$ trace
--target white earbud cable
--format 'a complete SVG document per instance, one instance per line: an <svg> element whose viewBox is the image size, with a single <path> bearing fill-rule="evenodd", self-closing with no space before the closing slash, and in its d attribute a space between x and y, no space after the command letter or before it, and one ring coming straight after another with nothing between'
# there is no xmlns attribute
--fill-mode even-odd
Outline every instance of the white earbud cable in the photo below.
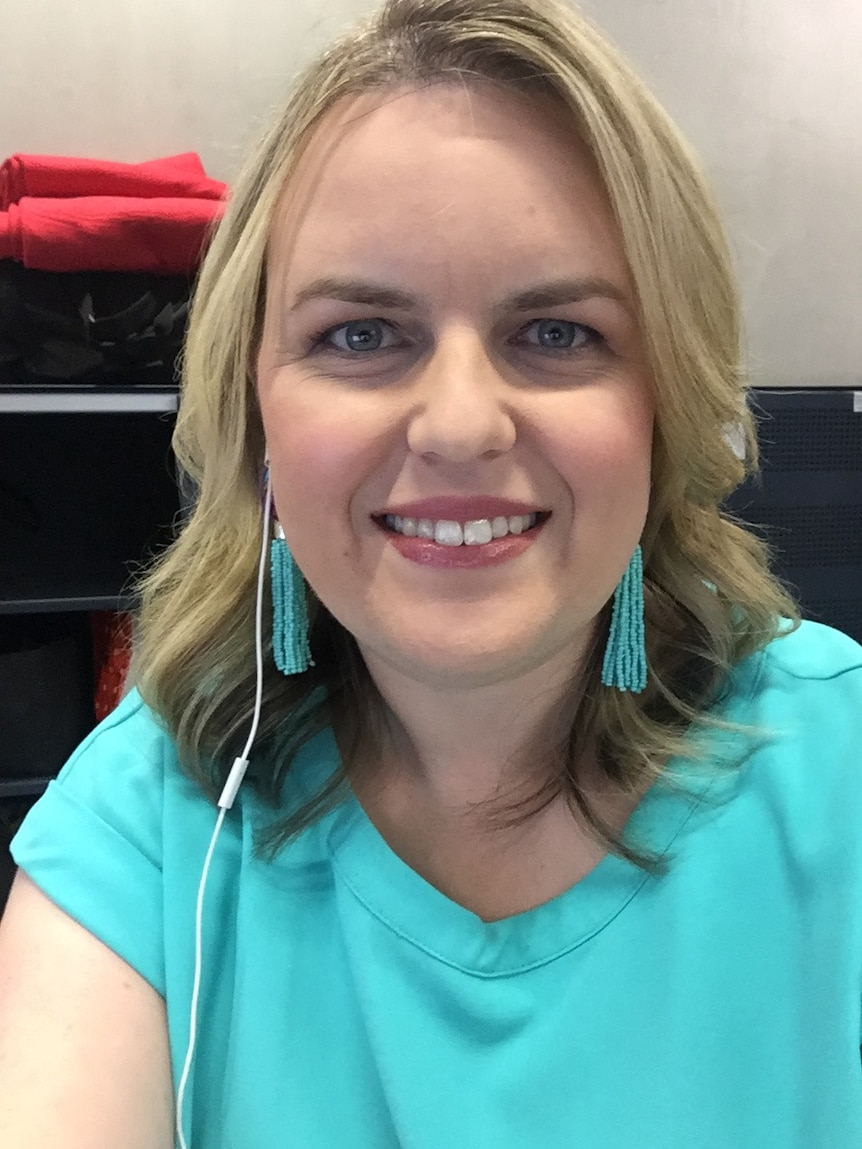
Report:
<svg viewBox="0 0 862 1149"><path fill-rule="evenodd" d="M262 542L257 581L255 619L256 693L252 724L242 755L235 760L218 802L219 814L205 859L197 895L195 930L195 968L191 1003L188 1048L176 1099L176 1133L181 1149L188 1149L183 1128L183 1109L186 1089L190 1075L197 1036L197 1020L202 968L202 928L204 896L211 862L216 844L227 810L231 808L248 766L250 751L255 739L260 720L263 686L263 660L262 619L263 587L269 549L269 528L271 513L271 482L267 473L263 521Z"/></svg>

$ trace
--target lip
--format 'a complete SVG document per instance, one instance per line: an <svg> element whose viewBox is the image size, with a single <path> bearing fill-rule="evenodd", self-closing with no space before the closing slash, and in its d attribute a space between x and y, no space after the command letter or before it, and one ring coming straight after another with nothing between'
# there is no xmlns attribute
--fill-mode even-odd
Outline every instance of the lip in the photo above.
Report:
<svg viewBox="0 0 862 1149"><path fill-rule="evenodd" d="M546 513L548 509L536 504L490 496L439 496L406 503L393 504L373 513L372 518L381 519L386 515L395 515L406 518L465 522L538 513Z"/></svg>
<svg viewBox="0 0 862 1149"><path fill-rule="evenodd" d="M541 529L540 526L527 534L506 536L483 545L451 547L439 544L432 540L404 536L393 532L386 534L387 540L402 557L419 566L427 568L470 570L497 566L521 555L533 545Z"/></svg>

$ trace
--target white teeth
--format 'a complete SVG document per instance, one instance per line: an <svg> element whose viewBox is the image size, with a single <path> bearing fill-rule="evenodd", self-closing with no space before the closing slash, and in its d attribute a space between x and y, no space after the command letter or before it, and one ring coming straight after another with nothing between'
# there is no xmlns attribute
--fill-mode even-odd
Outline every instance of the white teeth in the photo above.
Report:
<svg viewBox="0 0 862 1149"><path fill-rule="evenodd" d="M447 521L443 520L436 523L434 530L434 539L439 544L447 546L460 546L464 541L464 532L460 523L452 521Z"/></svg>
<svg viewBox="0 0 862 1149"><path fill-rule="evenodd" d="M417 537L435 541L443 546L482 545L510 534L518 535L537 525L538 513L521 516L498 516L492 519L472 520L463 524L449 520L434 521L429 519L415 519L393 515L385 515L385 523L389 528L408 537Z"/></svg>
<svg viewBox="0 0 862 1149"><path fill-rule="evenodd" d="M479 545L487 543L491 541L493 536L491 523L486 519L482 520L466 522L463 529L464 545Z"/></svg>

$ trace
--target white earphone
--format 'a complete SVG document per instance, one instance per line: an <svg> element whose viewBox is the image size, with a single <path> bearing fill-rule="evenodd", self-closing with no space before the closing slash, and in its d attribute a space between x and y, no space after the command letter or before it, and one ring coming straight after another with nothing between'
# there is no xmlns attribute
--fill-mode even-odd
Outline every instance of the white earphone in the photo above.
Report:
<svg viewBox="0 0 862 1149"><path fill-rule="evenodd" d="M197 1019L202 969L202 926L204 897L209 870L215 847L226 813L232 806L249 764L249 755L256 736L260 719L263 685L263 660L262 619L263 589L269 546L269 531L272 507L271 483L267 464L264 503L262 541L257 580L255 618L256 694L252 722L242 755L235 760L218 801L219 813L206 856L198 888L195 927L195 963L187 1054L176 1097L176 1133L181 1149L188 1149L183 1127L183 1108L185 1093L191 1070L197 1037Z"/></svg>

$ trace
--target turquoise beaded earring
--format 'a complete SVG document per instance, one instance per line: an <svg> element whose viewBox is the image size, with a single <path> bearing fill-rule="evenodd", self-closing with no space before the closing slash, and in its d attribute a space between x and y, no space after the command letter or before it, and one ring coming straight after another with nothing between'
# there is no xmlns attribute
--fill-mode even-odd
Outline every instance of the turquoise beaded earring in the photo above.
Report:
<svg viewBox="0 0 862 1149"><path fill-rule="evenodd" d="M643 580L643 559L642 550L639 544L615 593L611 626L602 670L602 683L622 691L643 692L647 682L647 670L645 642Z"/></svg>
<svg viewBox="0 0 862 1149"><path fill-rule="evenodd" d="M308 636L309 623L307 609L305 581L286 543L283 528L276 522L274 529L275 536L270 545L271 592L273 611L272 641L274 660L278 669L286 676L302 673L314 664L311 655Z"/></svg>

